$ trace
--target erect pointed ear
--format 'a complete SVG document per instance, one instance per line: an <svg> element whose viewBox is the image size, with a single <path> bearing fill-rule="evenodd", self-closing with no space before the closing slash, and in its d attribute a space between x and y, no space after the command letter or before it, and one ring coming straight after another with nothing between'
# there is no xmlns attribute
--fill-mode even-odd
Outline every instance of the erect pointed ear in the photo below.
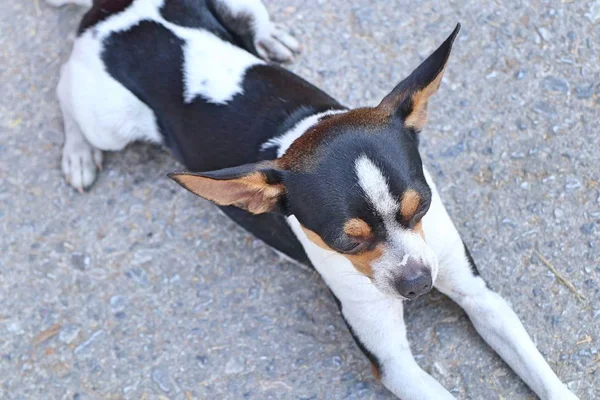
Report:
<svg viewBox="0 0 600 400"><path fill-rule="evenodd" d="M276 169L274 163L255 163L209 172L196 173L192 172L174 172L167 175L182 186L195 194L222 206L233 205L255 214L260 214L274 210L285 191L284 185L281 181L281 171Z"/></svg>
<svg viewBox="0 0 600 400"><path fill-rule="evenodd" d="M434 52L424 61L405 79L396 86L381 102L377 107L392 115L396 115L403 119L405 127L421 130L425 124L427 117L427 107L429 99L438 90L452 47L452 45L460 29L460 24L457 24L456 28L438 49Z"/></svg>

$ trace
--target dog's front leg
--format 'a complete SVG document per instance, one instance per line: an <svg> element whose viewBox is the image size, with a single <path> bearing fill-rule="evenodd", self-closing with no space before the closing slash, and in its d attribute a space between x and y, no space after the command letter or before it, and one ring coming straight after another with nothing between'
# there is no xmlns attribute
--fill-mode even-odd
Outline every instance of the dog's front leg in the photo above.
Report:
<svg viewBox="0 0 600 400"><path fill-rule="evenodd" d="M422 399L441 400L454 398L442 385L419 367L412 355L406 335L406 329L403 317L403 301L386 296L378 292L367 278L356 276L352 280L356 282L355 286L326 279L336 298L343 316L356 342L373 364L375 370L380 374L382 383L393 393L401 399L405 400Z"/></svg>
<svg viewBox="0 0 600 400"><path fill-rule="evenodd" d="M403 400L439 400L454 399L452 395L433 378L421 369L413 358L406 335L406 329L403 317L403 301L386 295L379 291L367 277L357 272L353 265L342 255L322 249L307 238L294 216L289 218L290 225L303 245L313 264L335 296L342 314L357 344L373 364L383 383L390 391Z"/></svg>
<svg viewBox="0 0 600 400"><path fill-rule="evenodd" d="M426 239L437 255L439 263L439 273L435 287L455 301L465 310L477 331L483 338L529 386L542 399L568 400L577 399L558 378L539 352L517 316L504 299L488 288L483 279L479 276L474 263L445 209L430 177L426 174L433 193L431 207L423 222L423 226Z"/></svg>

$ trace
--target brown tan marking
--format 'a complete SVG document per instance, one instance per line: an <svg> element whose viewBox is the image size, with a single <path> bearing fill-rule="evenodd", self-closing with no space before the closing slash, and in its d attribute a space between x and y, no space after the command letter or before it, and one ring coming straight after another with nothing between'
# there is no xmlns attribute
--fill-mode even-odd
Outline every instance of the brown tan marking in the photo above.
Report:
<svg viewBox="0 0 600 400"><path fill-rule="evenodd" d="M344 254L344 256L350 260L356 269L367 277L372 278L373 276L372 264L383 255L383 245L378 245L372 250L365 251L359 254L352 255L350 254Z"/></svg>
<svg viewBox="0 0 600 400"><path fill-rule="evenodd" d="M344 127L364 127L366 131L375 131L379 128L389 123L391 119L391 115L378 108L359 108L343 113L328 116L317 124L308 130L291 144L285 153L278 161L280 168L297 171L310 168L314 163L313 157L316 150L321 143L327 138L335 137L345 131Z"/></svg>
<svg viewBox="0 0 600 400"><path fill-rule="evenodd" d="M379 369L376 364L371 364L372 372L376 380L380 381L381 379L381 373Z"/></svg>
<svg viewBox="0 0 600 400"><path fill-rule="evenodd" d="M352 218L345 223L344 227L344 231L347 235L363 239L368 238L372 236L372 232L370 226L363 220L359 218Z"/></svg>
<svg viewBox="0 0 600 400"><path fill-rule="evenodd" d="M413 231L414 231L420 235L423 239L424 240L426 240L424 232L422 225L422 221L420 221L413 227Z"/></svg>
<svg viewBox="0 0 600 400"><path fill-rule="evenodd" d="M459 23L454 30L446 40L423 62L404 80L389 94L388 94L377 107L391 114L401 111L403 115L405 127L417 130L421 130L425 125L427 118L427 107L429 99L436 93L440 85L449 57L453 43L460 29Z"/></svg>
<svg viewBox="0 0 600 400"><path fill-rule="evenodd" d="M401 200L400 212L403 220L408 222L413 218L419 207L421 201L421 197L416 191L412 189L407 189L404 193Z"/></svg>
<svg viewBox="0 0 600 400"><path fill-rule="evenodd" d="M357 271L370 278L373 277L372 263L383 255L383 245L377 245L374 249L365 251L359 254L352 255L350 254L344 254L340 253L328 246L318 234L311 230L303 226L302 227L303 231L305 232L309 240L318 246L326 250L332 251L344 256L351 262Z"/></svg>
<svg viewBox="0 0 600 400"><path fill-rule="evenodd" d="M404 118L404 125L409 128L420 130L425 126L427 119L427 108L429 99L436 93L439 88L445 68L445 66L430 83L422 89L412 93L405 92L396 94L393 98L385 97L377 108L381 108L385 112L390 114L394 113L401 104L409 99L412 105L410 114Z"/></svg>
<svg viewBox="0 0 600 400"><path fill-rule="evenodd" d="M335 252L331 247L327 245L319 235L313 231L303 226L302 227L302 228L305 233L310 241L311 241L318 246L326 250L332 251Z"/></svg>
<svg viewBox="0 0 600 400"><path fill-rule="evenodd" d="M275 205L280 197L285 191L283 184L268 184L265 175L260 172L253 172L241 178L226 180L218 180L192 174L178 174L173 177L176 181L187 189L196 194L219 205L234 205L256 214L264 213L272 209Z"/></svg>
<svg viewBox="0 0 600 400"><path fill-rule="evenodd" d="M413 112L405 119L405 126L419 130L423 128L427 120L427 107L429 99L436 93L439 88L445 68L444 68L428 86L412 95Z"/></svg>

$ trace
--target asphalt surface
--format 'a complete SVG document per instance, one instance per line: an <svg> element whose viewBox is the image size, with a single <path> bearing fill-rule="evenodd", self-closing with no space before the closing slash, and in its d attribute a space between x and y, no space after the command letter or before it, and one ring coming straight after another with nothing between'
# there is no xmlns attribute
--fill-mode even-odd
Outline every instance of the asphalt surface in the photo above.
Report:
<svg viewBox="0 0 600 400"><path fill-rule="evenodd" d="M179 167L165 149L137 143L120 153L107 155L103 173L88 194L80 195L64 183L59 166L63 127L54 91L60 65L69 54L72 36L83 10L69 5L57 10L35 0L0 1L0 399L387 399L392 396L371 376L369 364L353 342L326 287L317 276L283 260L217 212L213 206L177 187L164 174ZM447 36L459 20L463 25L440 91L430 105L430 123L422 134L424 161L432 171L446 203L488 283L511 303L543 354L564 382L582 399L600 398L600 90L600 1L422 1L322 1L268 1L274 19L289 26L304 45L304 54L290 68L350 106L373 105ZM478 337L461 309L436 292L407 305L409 335L418 363L460 399L530 399L536 397ZM542 255L586 300L580 300L537 255Z"/></svg>

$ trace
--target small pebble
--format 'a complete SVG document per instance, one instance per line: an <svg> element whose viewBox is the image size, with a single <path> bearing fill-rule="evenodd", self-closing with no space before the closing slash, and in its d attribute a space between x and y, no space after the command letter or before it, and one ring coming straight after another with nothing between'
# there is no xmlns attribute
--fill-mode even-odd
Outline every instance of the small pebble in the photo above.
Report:
<svg viewBox="0 0 600 400"><path fill-rule="evenodd" d="M540 27L539 26L538 31L542 39L548 42L550 42L553 36L551 32L547 28L543 27Z"/></svg>
<svg viewBox="0 0 600 400"><path fill-rule="evenodd" d="M571 191L572 191L581 187L581 183L580 182L577 178L571 177L570 177L566 179L566 183L565 186L566 190Z"/></svg>
<svg viewBox="0 0 600 400"><path fill-rule="evenodd" d="M225 368L225 372L227 375L238 374L244 371L244 369L245 369L243 360L242 360L237 357L233 357L226 363Z"/></svg>
<svg viewBox="0 0 600 400"><path fill-rule="evenodd" d="M588 19L590 22L595 23L600 21L600 0L595 0L590 6L589 11L585 15Z"/></svg>
<svg viewBox="0 0 600 400"><path fill-rule="evenodd" d="M70 344L78 337L80 330L81 329L77 326L72 324L66 324L68 325L63 325L61 329L58 337L59 341L60 341L66 344Z"/></svg>
<svg viewBox="0 0 600 400"><path fill-rule="evenodd" d="M447 376L447 372L446 370L440 362L435 362L432 367L435 372L439 375L443 377Z"/></svg>
<svg viewBox="0 0 600 400"><path fill-rule="evenodd" d="M576 98L581 99L588 99L592 97L593 95L594 84L588 84L587 85L579 86L575 87L575 92Z"/></svg>
<svg viewBox="0 0 600 400"><path fill-rule="evenodd" d="M111 297L109 301L111 309L114 313L124 310L127 301L125 297L120 295L116 295Z"/></svg>
<svg viewBox="0 0 600 400"><path fill-rule="evenodd" d="M518 80L522 80L527 74L527 70L521 69L515 74L515 78Z"/></svg>
<svg viewBox="0 0 600 400"><path fill-rule="evenodd" d="M565 214L563 210L559 208L558 208L554 210L554 214L555 218L561 220L564 215Z"/></svg>
<svg viewBox="0 0 600 400"><path fill-rule="evenodd" d="M542 86L545 90L550 91L556 91L566 93L569 91L569 86L568 82L564 79L559 77L551 76L546 76L542 82Z"/></svg>
<svg viewBox="0 0 600 400"><path fill-rule="evenodd" d="M557 112L556 107L544 101L539 101L534 105L533 109L535 113L548 117L553 117L557 115Z"/></svg>
<svg viewBox="0 0 600 400"><path fill-rule="evenodd" d="M164 368L154 368L151 375L153 380L163 392L167 393L171 391L170 381L169 376L168 370Z"/></svg>
<svg viewBox="0 0 600 400"><path fill-rule="evenodd" d="M580 230L583 234L589 235L593 234L595 225L594 223L589 223L581 225Z"/></svg>
<svg viewBox="0 0 600 400"><path fill-rule="evenodd" d="M89 266L90 262L90 257L87 255L80 253L73 253L71 256L71 262L73 266L77 269L81 271L85 271Z"/></svg>

